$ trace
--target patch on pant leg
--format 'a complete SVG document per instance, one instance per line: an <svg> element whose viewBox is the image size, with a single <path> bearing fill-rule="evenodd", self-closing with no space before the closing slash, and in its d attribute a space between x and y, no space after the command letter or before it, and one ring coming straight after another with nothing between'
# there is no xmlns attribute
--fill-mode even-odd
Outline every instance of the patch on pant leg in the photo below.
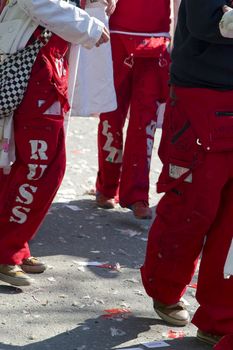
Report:
<svg viewBox="0 0 233 350"><path fill-rule="evenodd" d="M106 121L103 121L103 126L102 135L106 136L107 139L103 147L103 150L107 152L109 152L105 160L112 163L122 163L122 149L117 149L116 147L112 146L113 141L114 143L113 133L112 133L108 131L111 127L109 124L108 120L104 120Z"/></svg>
<svg viewBox="0 0 233 350"><path fill-rule="evenodd" d="M61 115L62 113L61 103L59 101L55 101L43 114L48 115ZM43 106L43 104L47 101L43 100L38 100L38 106L39 108Z"/></svg>
<svg viewBox="0 0 233 350"><path fill-rule="evenodd" d="M170 163L169 166L169 176L172 178L177 179L179 178L187 172L191 171L190 170L189 168L183 167L173 164ZM190 183L192 183L192 174L189 174L185 179L184 181Z"/></svg>
<svg viewBox="0 0 233 350"><path fill-rule="evenodd" d="M228 279L229 278L231 277L229 276L233 276L233 238L231 244L231 245L228 253L224 268L224 278Z"/></svg>

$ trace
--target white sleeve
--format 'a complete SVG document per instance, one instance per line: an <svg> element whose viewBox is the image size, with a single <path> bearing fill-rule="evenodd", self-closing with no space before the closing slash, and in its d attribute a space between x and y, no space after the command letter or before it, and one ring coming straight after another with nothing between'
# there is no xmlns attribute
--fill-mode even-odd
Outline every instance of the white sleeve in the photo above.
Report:
<svg viewBox="0 0 233 350"><path fill-rule="evenodd" d="M86 12L63 0L19 0L18 4L35 22L44 27L45 27L65 40L74 44L81 44L87 48L91 48L94 46L101 36L104 25L102 22L95 18L89 16Z"/></svg>

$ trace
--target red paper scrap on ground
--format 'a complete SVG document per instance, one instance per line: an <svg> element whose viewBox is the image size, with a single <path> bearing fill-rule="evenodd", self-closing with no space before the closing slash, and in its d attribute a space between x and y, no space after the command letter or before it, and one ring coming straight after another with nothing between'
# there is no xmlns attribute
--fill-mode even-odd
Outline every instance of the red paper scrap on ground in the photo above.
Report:
<svg viewBox="0 0 233 350"><path fill-rule="evenodd" d="M114 269L116 267L114 265L108 264L104 264L96 266L102 268Z"/></svg>
<svg viewBox="0 0 233 350"><path fill-rule="evenodd" d="M123 317L127 314L129 314L132 312L128 309L120 308L115 308L113 309L108 309L103 311L107 313L108 314L104 314L102 317L106 318L110 318L117 317L115 318Z"/></svg>
<svg viewBox="0 0 233 350"><path fill-rule="evenodd" d="M190 288L191 288L197 289L197 283L192 283L188 285Z"/></svg>
<svg viewBox="0 0 233 350"><path fill-rule="evenodd" d="M171 339L182 338L186 335L185 334L183 331L177 331L169 330L167 334L167 337Z"/></svg>
<svg viewBox="0 0 233 350"><path fill-rule="evenodd" d="M118 270L120 269L120 265L118 263L113 265L112 264L104 263L106 264L97 265L97 267L102 268L104 268L114 270Z"/></svg>

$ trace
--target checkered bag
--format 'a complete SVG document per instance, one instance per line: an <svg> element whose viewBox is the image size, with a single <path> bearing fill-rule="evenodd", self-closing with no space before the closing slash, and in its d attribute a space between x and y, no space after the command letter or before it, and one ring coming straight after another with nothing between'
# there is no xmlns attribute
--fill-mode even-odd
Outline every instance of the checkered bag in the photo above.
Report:
<svg viewBox="0 0 233 350"><path fill-rule="evenodd" d="M52 33L45 29L35 41L31 44L13 54L0 53L0 118L6 117L18 107L22 100L27 87L30 76L31 70L36 58L39 51L49 40L52 34Z"/></svg>

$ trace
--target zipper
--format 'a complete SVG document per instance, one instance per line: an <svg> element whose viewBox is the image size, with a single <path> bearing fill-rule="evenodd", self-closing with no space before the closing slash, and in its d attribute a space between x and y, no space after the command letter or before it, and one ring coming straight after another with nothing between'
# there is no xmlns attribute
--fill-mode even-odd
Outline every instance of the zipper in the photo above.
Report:
<svg viewBox="0 0 233 350"><path fill-rule="evenodd" d="M218 117L233 117L233 111L219 111L215 112L215 115Z"/></svg>

